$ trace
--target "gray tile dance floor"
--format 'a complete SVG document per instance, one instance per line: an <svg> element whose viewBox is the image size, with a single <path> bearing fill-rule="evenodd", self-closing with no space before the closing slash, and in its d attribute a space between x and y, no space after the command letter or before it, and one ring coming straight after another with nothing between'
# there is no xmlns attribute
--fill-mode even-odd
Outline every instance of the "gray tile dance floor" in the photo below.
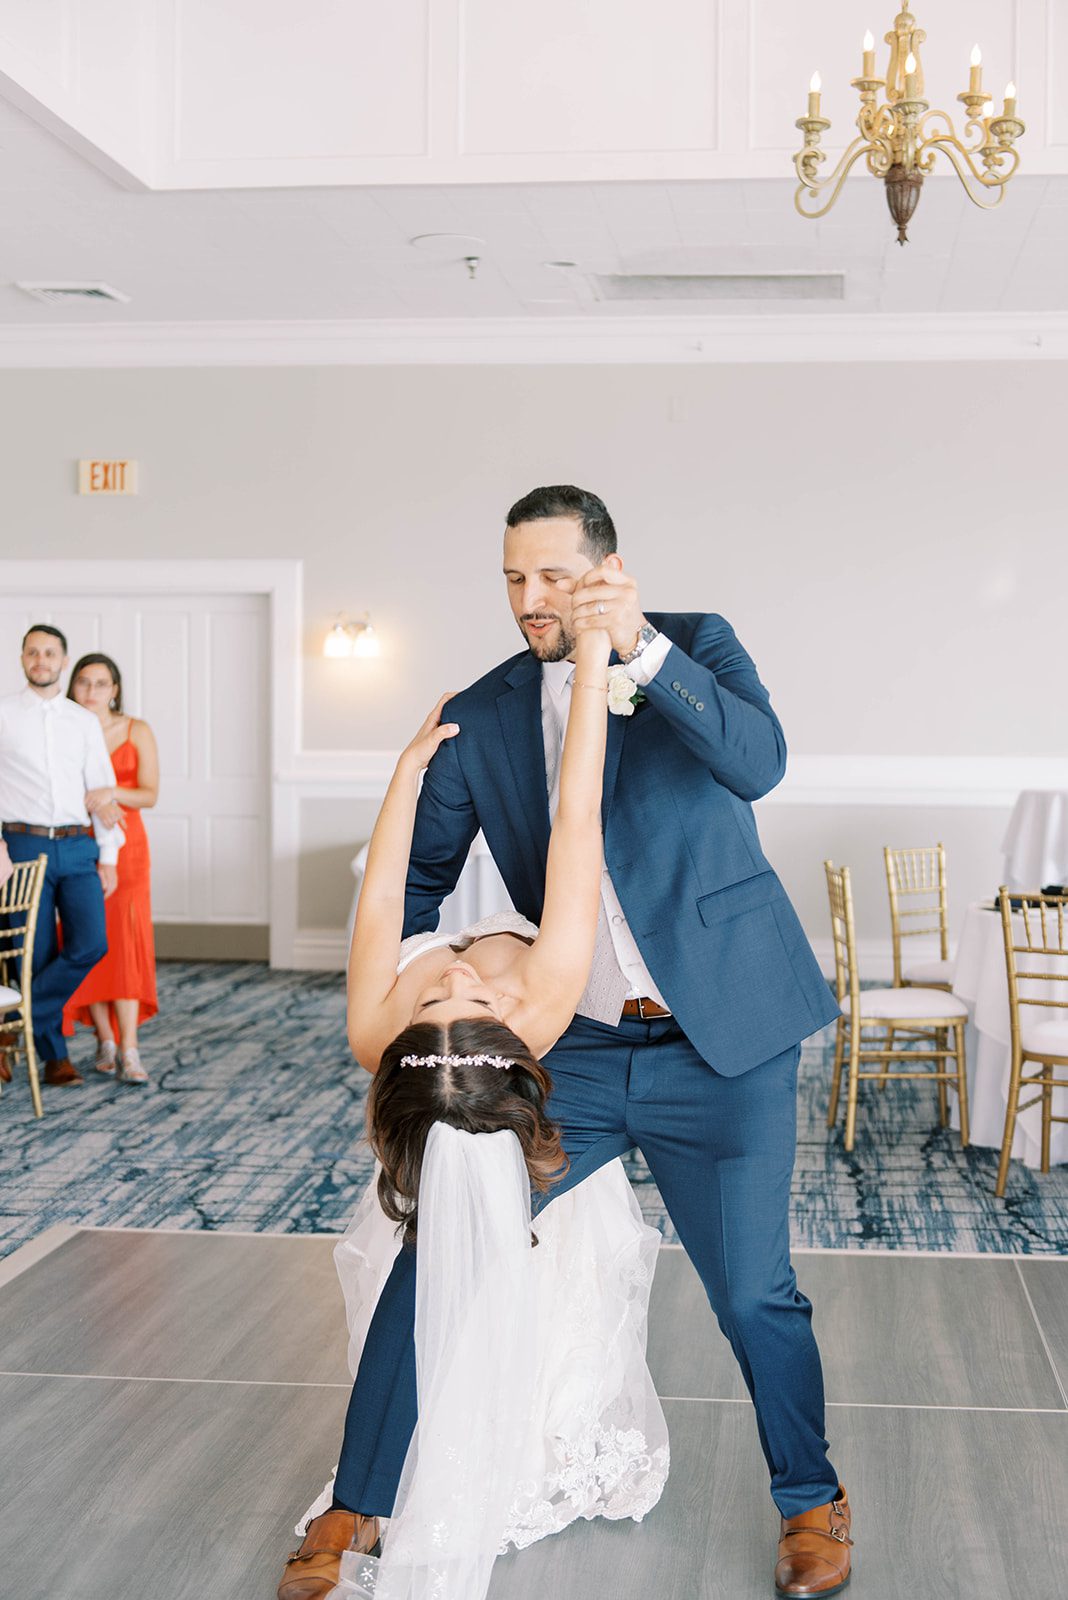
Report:
<svg viewBox="0 0 1068 1600"><path fill-rule="evenodd" d="M0 1264L0 1568L3 1595L30 1600L272 1600L295 1518L321 1486L334 1458L348 1392L342 1310L326 1237L56 1229ZM855 1504L856 1600L1062 1599L1068 1567L1068 1260L865 1253L798 1253L798 1280L813 1300L825 1365L833 1455ZM747 1600L768 1596L777 1524L748 1404L733 1363L682 1251L662 1250L651 1314L650 1359L672 1428L672 1474L663 1501L644 1523L581 1525L497 1564L490 1600L654 1600Z"/></svg>

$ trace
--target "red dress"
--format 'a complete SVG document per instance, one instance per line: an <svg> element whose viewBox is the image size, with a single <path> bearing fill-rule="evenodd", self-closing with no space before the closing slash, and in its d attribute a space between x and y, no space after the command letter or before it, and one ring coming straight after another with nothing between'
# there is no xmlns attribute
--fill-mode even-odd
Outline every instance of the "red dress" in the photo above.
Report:
<svg viewBox="0 0 1068 1600"><path fill-rule="evenodd" d="M89 1005L130 998L140 1000L139 1023L156 1015L158 1008L150 891L150 858L148 840L140 810L122 807L125 839L118 856L116 890L105 903L108 950L104 957L86 976L64 1009L64 1034L73 1035L77 1021L92 1027ZM138 787L138 751L129 736L111 755L118 789ZM117 1037L118 1025L112 1004L110 1017Z"/></svg>

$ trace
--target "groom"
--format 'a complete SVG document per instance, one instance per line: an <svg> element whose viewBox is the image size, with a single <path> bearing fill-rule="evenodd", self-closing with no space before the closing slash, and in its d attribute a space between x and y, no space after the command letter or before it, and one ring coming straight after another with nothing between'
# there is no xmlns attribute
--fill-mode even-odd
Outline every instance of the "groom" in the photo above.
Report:
<svg viewBox="0 0 1068 1600"><path fill-rule="evenodd" d="M826 1452L822 1375L807 1299L798 1291L790 1262L788 1212L795 1143L796 1079L801 1042L838 1013L785 892L762 852L750 804L781 781L786 741L752 662L722 616L646 613L618 555L613 521L597 496L569 485L535 489L510 509L504 541L504 573L512 611L527 647L448 703L461 735L441 745L427 769L418 808L408 876L404 935L433 928L481 827L516 908L537 923L542 907L555 774L568 715L576 636L585 627L605 627L635 693L613 691L604 777L602 906L590 981L573 1023L546 1059L555 1085L550 1106L571 1161L564 1188L635 1146L641 1150L750 1389L781 1527L774 1586L779 1596L825 1596L842 1589L850 1573L850 1507ZM388 1515L415 1420L414 1269L403 1253L375 1311L350 1409L334 1505L364 1517Z"/></svg>

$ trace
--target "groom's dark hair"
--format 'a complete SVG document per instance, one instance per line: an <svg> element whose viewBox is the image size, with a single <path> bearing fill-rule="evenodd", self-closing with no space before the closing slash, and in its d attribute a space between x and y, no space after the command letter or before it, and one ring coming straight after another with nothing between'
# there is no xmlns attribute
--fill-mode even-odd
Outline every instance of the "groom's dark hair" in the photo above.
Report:
<svg viewBox="0 0 1068 1600"><path fill-rule="evenodd" d="M613 522L602 500L593 493L571 485L556 485L536 488L515 503L507 514L507 526L511 528L526 522L559 517L573 517L580 521L583 530L582 553L596 566L608 555L617 551L617 537Z"/></svg>

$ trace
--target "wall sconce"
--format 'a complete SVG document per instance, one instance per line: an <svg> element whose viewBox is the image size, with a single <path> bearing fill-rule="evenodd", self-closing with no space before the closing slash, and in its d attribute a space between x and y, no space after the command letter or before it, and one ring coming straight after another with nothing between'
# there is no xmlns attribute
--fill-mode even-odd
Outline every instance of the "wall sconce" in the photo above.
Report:
<svg viewBox="0 0 1068 1600"><path fill-rule="evenodd" d="M354 620L340 613L324 638L323 653L326 658L336 659L351 657L370 658L380 656L380 640L366 612L361 617Z"/></svg>

